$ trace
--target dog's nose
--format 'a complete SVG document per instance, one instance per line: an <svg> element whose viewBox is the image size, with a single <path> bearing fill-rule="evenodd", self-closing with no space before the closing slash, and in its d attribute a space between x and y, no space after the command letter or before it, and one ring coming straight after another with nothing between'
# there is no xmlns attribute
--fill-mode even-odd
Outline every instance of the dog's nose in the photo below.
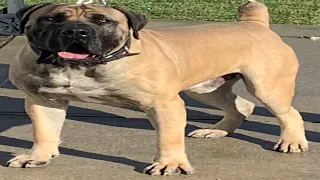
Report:
<svg viewBox="0 0 320 180"><path fill-rule="evenodd" d="M81 37L84 38L88 36L89 35L89 31L84 29L66 29L64 30L60 33L64 36L78 38L80 37L81 39Z"/></svg>

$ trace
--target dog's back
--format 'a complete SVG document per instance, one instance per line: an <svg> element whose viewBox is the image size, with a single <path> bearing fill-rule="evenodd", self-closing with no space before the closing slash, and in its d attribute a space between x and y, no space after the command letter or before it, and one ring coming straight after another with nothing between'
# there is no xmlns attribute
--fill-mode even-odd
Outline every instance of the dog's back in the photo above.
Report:
<svg viewBox="0 0 320 180"><path fill-rule="evenodd" d="M141 41L144 47L155 47L160 48L156 51L166 52L165 54L149 57L154 60L155 64L159 62L168 61L181 68L179 70L181 76L191 76L188 74L196 74L200 71L207 76L203 79L210 79L210 77L216 77L233 72L240 72L239 67L250 66L256 65L260 66L261 62L275 64L280 62L292 64L298 64L294 52L279 36L269 28L269 17L268 8L264 5L258 2L251 1L239 7L238 11L239 15L239 22L230 22L212 23L201 25L153 30L141 30ZM186 83L186 87L199 80L191 81L189 77L190 82ZM142 52L150 52L150 49ZM282 58L285 56L293 58Z"/></svg>

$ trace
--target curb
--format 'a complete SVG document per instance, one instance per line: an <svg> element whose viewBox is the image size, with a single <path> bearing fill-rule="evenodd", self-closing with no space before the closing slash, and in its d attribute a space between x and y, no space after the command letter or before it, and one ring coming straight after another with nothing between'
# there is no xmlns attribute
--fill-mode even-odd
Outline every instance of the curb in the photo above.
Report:
<svg viewBox="0 0 320 180"><path fill-rule="evenodd" d="M15 36L4 36L0 36L1 41L0 42L0 50L2 48L14 39ZM5 37L6 37L6 39L2 41L2 39Z"/></svg>

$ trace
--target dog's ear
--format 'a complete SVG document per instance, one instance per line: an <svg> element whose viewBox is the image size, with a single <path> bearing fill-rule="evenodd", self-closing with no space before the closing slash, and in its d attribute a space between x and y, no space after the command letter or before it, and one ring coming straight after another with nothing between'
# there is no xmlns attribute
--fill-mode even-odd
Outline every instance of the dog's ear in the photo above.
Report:
<svg viewBox="0 0 320 180"><path fill-rule="evenodd" d="M52 3L42 3L44 4L40 4L28 6L21 8L16 14L16 16L20 22L19 29L20 29L20 33L23 34L24 32L25 26L27 23L31 14L37 10L50 4Z"/></svg>
<svg viewBox="0 0 320 180"><path fill-rule="evenodd" d="M123 13L127 17L128 21L128 23L129 27L133 29L133 34L134 38L139 39L139 35L138 31L139 31L144 28L147 23L148 23L148 19L145 15L138 13L126 10L120 7L116 6L113 6L111 7Z"/></svg>

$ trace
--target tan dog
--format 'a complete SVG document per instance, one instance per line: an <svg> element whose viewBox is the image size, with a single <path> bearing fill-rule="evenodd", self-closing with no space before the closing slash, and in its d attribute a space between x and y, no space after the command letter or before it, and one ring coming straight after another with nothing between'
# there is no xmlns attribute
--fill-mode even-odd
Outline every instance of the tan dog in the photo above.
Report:
<svg viewBox="0 0 320 180"><path fill-rule="evenodd" d="M278 119L281 126L281 137L274 149L283 152L299 152L308 150L308 143L305 137L303 121L298 111L290 105L294 95L295 81L299 65L295 53L279 36L269 29L269 17L267 8L258 2L249 2L239 8L240 22L230 23L217 23L190 27L155 30L141 30L148 21L143 15L126 11L118 7L90 5L50 4L37 5L23 9L17 14L30 42L22 50L10 67L10 79L20 89L26 93L25 108L32 121L34 130L34 144L31 154L17 156L8 162L9 167L39 167L48 164L52 158L59 154L60 133L65 119L68 102L73 100L113 105L130 104L137 106L144 110L157 132L157 150L155 163L145 169L145 172L154 175L169 175L179 173L191 174L195 171L190 164L186 155L184 137L186 122L186 112L184 103L178 93L184 91L190 96L207 104L223 109L225 116L213 129L197 130L188 135L195 137L221 137L233 132L253 111L254 104L232 93L232 86L238 79L243 79L249 92L260 100Z"/></svg>

